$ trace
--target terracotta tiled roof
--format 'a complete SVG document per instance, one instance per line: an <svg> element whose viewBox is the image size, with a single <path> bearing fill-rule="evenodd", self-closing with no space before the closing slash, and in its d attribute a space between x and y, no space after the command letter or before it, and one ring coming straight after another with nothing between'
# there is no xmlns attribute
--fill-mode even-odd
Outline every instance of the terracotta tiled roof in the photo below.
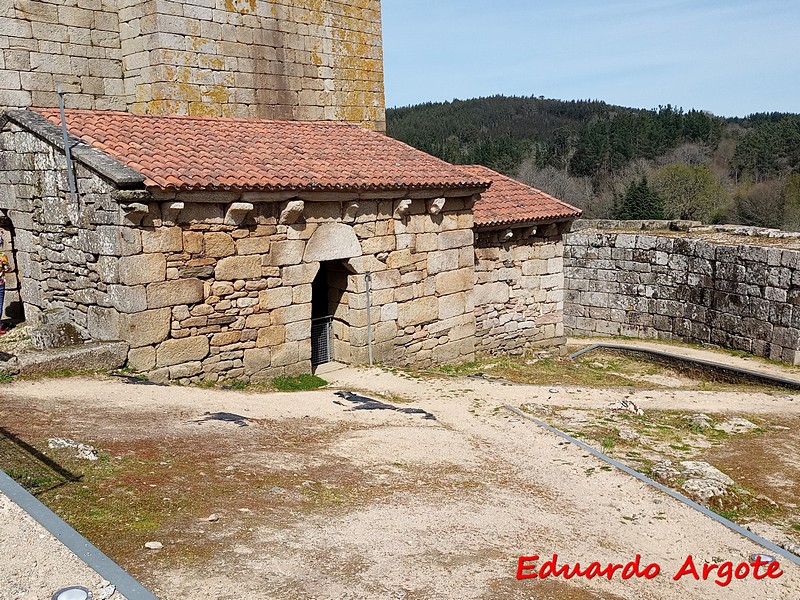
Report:
<svg viewBox="0 0 800 600"><path fill-rule="evenodd" d="M68 110L66 114L67 127L72 134L145 176L145 185L170 190L248 190L285 191L289 190L352 191L421 189L485 188L490 182L484 177L467 172L384 135L344 123L139 115L114 111ZM55 109L33 109L54 123L60 125L59 112Z"/></svg>
<svg viewBox="0 0 800 600"><path fill-rule="evenodd" d="M574 219L581 215L582 211L541 191L479 165L458 167L477 177L492 179L492 186L481 194L481 198L474 206L475 225L480 226L489 226L540 221L556 221Z"/></svg>

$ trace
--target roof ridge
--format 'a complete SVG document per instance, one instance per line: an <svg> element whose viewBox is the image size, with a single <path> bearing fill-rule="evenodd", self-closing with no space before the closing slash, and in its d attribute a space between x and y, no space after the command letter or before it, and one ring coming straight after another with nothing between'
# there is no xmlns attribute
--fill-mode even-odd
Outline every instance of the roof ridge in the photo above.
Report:
<svg viewBox="0 0 800 600"><path fill-rule="evenodd" d="M64 110L68 117L71 113L80 114L120 116L138 119L167 120L188 120L217 122L221 121L232 122L286 124L293 126L319 125L356 128L368 131L372 131L357 124L342 121L326 120L269 119L256 117L251 118L245 117L233 117L198 115L164 115L135 113L117 110L82 109L68 108ZM41 114L58 114L60 109L51 107L31 107L27 110Z"/></svg>

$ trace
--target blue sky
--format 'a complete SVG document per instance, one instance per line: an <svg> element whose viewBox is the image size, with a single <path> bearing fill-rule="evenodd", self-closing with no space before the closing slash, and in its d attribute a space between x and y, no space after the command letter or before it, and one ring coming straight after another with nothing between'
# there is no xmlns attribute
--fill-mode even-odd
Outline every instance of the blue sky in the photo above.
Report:
<svg viewBox="0 0 800 600"><path fill-rule="evenodd" d="M423 102L461 99L498 94L536 96L563 99L598 99L625 106L652 108L665 104L707 110L722 116L742 116L755 112L779 111L800 113L800 0L578 0L382 0L386 94L387 106L401 106Z"/></svg>

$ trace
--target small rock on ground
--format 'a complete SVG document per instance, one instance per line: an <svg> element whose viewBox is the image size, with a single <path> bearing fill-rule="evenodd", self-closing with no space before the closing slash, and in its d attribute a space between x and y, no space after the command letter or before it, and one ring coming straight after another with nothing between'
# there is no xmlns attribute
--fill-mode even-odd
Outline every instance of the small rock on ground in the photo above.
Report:
<svg viewBox="0 0 800 600"><path fill-rule="evenodd" d="M723 431L729 434L736 434L748 432L758 428L759 426L746 419L738 417L733 417L715 426L715 429Z"/></svg>
<svg viewBox="0 0 800 600"><path fill-rule="evenodd" d="M724 496L727 492L728 486L716 480L705 478L689 479L682 485L682 489L703 500L707 501L715 497Z"/></svg>
<svg viewBox="0 0 800 600"><path fill-rule="evenodd" d="M712 419L707 415L703 413L696 413L698 414L688 415L683 418L688 421L690 425L704 429L708 428L712 426Z"/></svg>
<svg viewBox="0 0 800 600"><path fill-rule="evenodd" d="M716 468L706 462L698 461L684 461L679 463L682 471L686 477L698 479L707 479L716 481L726 486L734 485L734 480Z"/></svg>

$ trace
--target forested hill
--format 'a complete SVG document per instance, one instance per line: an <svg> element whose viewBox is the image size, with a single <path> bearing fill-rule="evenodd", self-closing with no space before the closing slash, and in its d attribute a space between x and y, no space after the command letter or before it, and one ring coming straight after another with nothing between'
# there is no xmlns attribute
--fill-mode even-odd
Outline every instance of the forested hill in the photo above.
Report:
<svg viewBox="0 0 800 600"><path fill-rule="evenodd" d="M511 175L585 209L587 216L636 218L659 217L735 222L800 229L800 115L776 113L755 114L745 119L726 119L695 110L684 111L668 105L652 111L613 106L600 101L564 101L539 98L497 96L472 100L432 103L387 110L387 132L391 136L455 164L482 164Z"/></svg>

